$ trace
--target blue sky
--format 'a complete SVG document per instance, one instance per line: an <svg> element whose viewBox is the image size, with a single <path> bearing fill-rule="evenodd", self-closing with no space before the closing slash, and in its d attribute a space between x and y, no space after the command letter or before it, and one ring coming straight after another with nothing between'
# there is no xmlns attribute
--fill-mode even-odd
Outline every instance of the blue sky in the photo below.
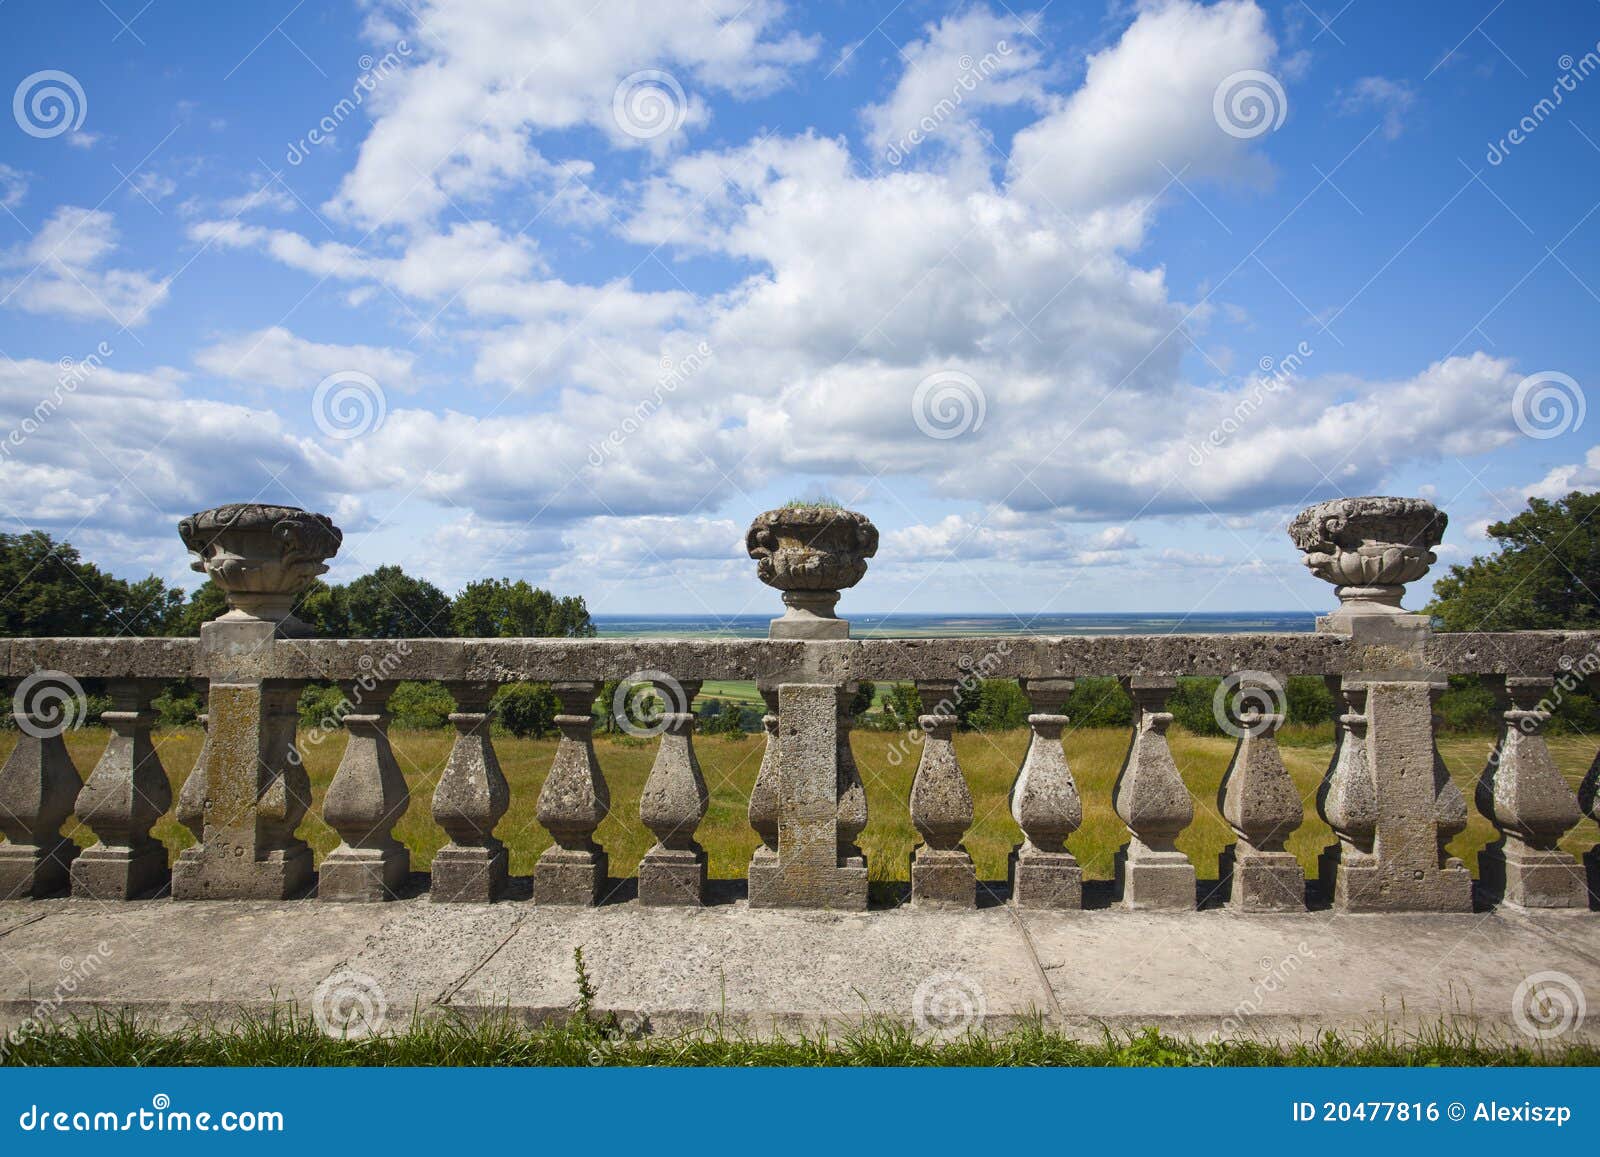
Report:
<svg viewBox="0 0 1600 1157"><path fill-rule="evenodd" d="M46 528L118 572L194 584L172 524L191 510L252 497L325 510L347 531L334 579L395 562L452 590L481 575L525 576L609 612L761 612L777 605L739 546L751 516L788 498L828 493L869 514L884 533L872 570L841 611L1326 610L1333 593L1305 572L1282 527L1301 506L1342 493L1425 494L1453 517L1439 567L1486 549L1483 527L1538 496L1600 486L1600 450L1583 403L1600 370L1591 338L1600 312L1600 6L1590 3L1168 3L1095 5L670 3L183 4L7 2L0 53L14 105L0 143L0 513L9 528Z"/></svg>

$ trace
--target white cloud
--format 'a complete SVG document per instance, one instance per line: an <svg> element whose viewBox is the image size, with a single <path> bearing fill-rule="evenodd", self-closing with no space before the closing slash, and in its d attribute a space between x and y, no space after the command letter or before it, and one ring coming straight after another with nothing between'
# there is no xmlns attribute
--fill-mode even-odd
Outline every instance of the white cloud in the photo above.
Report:
<svg viewBox="0 0 1600 1157"><path fill-rule="evenodd" d="M1385 139L1396 140L1403 132L1406 116L1415 100L1416 93L1409 84L1379 76L1368 76L1360 79L1341 95L1340 111L1347 115L1375 112L1380 115Z"/></svg>
<svg viewBox="0 0 1600 1157"><path fill-rule="evenodd" d="M619 147L641 143L621 130L613 116L613 97L622 79L642 70L669 71L685 91L693 121L705 119L700 90L750 96L771 91L786 81L790 68L815 56L816 42L778 29L785 9L773 0L706 0L686 5L661 4L658 0L624 0L597 6L586 0L494 0L435 0L417 5L414 61L373 93L374 123L329 209L363 226L422 223L456 201L470 203L510 184L536 182L555 188L569 172L531 145L530 133L590 126Z"/></svg>
<svg viewBox="0 0 1600 1157"><path fill-rule="evenodd" d="M1562 465L1551 469L1541 480L1521 489L1522 497L1555 500L1563 497L1575 490L1586 491L1600 489L1600 444L1587 450L1583 463Z"/></svg>
<svg viewBox="0 0 1600 1157"><path fill-rule="evenodd" d="M102 267L106 258L117 249L118 236L111 213L65 205L57 209L27 243L0 254L0 303L32 313L80 319L110 320L120 328L141 325L168 294L168 282L140 271Z"/></svg>
<svg viewBox="0 0 1600 1157"><path fill-rule="evenodd" d="M1213 97L1221 81L1239 71L1269 69L1277 48L1262 12L1254 3L1230 0L1210 6L1174 0L1143 11L1115 44L1090 57L1085 82L1056 111L1016 134L1011 155L1011 186L1020 196L1074 215L1099 211L1128 214L1136 204L1166 186L1174 173L1222 179L1259 179L1267 170L1250 143L1225 134L1213 115Z"/></svg>
<svg viewBox="0 0 1600 1157"><path fill-rule="evenodd" d="M1084 84L1065 99L1043 93L1044 73L1032 63L998 78L991 96L966 102L954 126L1000 103L1049 109L1019 136L1008 178L1000 182L959 147L940 147L898 171L876 174L843 141L805 132L648 160L645 178L594 191L621 214L620 239L657 258L645 277L583 278L495 213L435 227L426 182L404 231L357 245L236 220L193 222L189 236L222 252L252 251L340 288L357 305L394 296L417 303L479 382L526 392L471 414L473 400L427 391L411 353L385 346L316 344L277 326L214 343L195 356L203 370L237 380L304 389L332 371L356 368L413 393L374 433L340 444L272 435L254 456L293 467L308 495L364 497L380 519L424 521L410 507L453 511L427 547L453 573L501 555L555 573L637 572L665 582L740 565L737 524L723 516L764 484L823 478L842 491L861 478L889 496L983 513L911 515L884 535L886 559L1053 560L1069 567L1115 567L1154 558L1127 524L1137 517L1218 515L1219 526L1259 528L1260 513L1340 488L1361 493L1430 456L1480 454L1513 438L1508 400L1517 380L1510 361L1473 353L1380 382L1302 371L1238 421L1257 383L1231 378L1194 386L1182 371L1188 336L1202 331L1215 303L1174 301L1159 262L1136 251L1168 167L1221 178L1249 174L1255 149L1216 128L1210 97L1223 74L1272 64L1275 48L1259 9L1233 0L1207 8L1179 1L1144 9L1121 39L1092 58ZM384 105L340 196L355 218L375 211L409 143L480 98L507 153L464 145L432 192L486 194L533 166L531 134L610 116L605 84L556 93L542 74L511 94L500 62L545 15L438 4L424 12L443 44ZM768 46L753 59L727 57L722 45L591 45L589 28L542 45L573 69L606 72L690 59L682 79L741 93L782 81L776 10L757 4L729 27ZM878 141L944 82L951 56L1015 23L974 8L931 26L910 51L932 76L904 76L865 120ZM929 438L912 408L928 375L966 374L982 397L983 423L952 439ZM668 397L658 389L664 369L702 345L711 353ZM674 280L673 258L704 258L728 275ZM637 427L596 466L591 451L633 418ZM1226 438L1195 464L1190 451L1230 419ZM440 111L416 105L428 91L455 94Z"/></svg>
<svg viewBox="0 0 1600 1157"><path fill-rule="evenodd" d="M1031 20L979 6L948 16L926 28L926 38L908 42L899 49L907 67L887 101L865 110L873 166L879 169L922 160L939 144L969 155L969 160L986 168L995 158L973 123L973 115L987 108L1021 104L1041 106L1045 99L1044 76L1037 42L1032 37Z"/></svg>
<svg viewBox="0 0 1600 1157"><path fill-rule="evenodd" d="M26 195L29 185L28 174L0 162L0 209L13 210L20 206Z"/></svg>
<svg viewBox="0 0 1600 1157"><path fill-rule="evenodd" d="M317 343L298 337L281 325L221 341L196 353L195 364L219 377L285 389L311 389L328 375L345 371L357 371L373 377L383 389L414 390L414 353L382 347Z"/></svg>

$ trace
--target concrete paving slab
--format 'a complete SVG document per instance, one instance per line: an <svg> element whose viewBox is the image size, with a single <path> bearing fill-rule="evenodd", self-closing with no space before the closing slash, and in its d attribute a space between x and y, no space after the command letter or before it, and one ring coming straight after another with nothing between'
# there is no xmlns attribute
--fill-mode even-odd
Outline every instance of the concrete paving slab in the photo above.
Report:
<svg viewBox="0 0 1600 1157"><path fill-rule="evenodd" d="M1590 912L1554 919L1483 913L1342 916L1332 913L1242 915L1225 911L1161 913L1101 912L1023 917L1061 1011L1063 1029L1091 1036L1099 1025L1130 1031L1155 1022L1186 1035L1299 1037L1329 1029L1358 1033L1386 1026L1402 1030L1446 1020L1520 1039L1512 1001L1524 979L1541 972L1560 973L1594 1000L1600 997L1600 922ZM1600 1041L1600 1018L1590 1018L1578 1032Z"/></svg>
<svg viewBox="0 0 1600 1157"><path fill-rule="evenodd" d="M390 916L378 906L334 905L305 902L215 902L184 904L163 900L120 902L70 900L39 902L52 908L47 919L18 927L0 939L0 958L6 966L0 1000L0 1023L10 1027L33 1015L43 1000L59 1014L89 1013L98 1008L127 1007L165 1024L245 1007L268 1007L275 1001L306 1000L322 978Z"/></svg>
<svg viewBox="0 0 1600 1157"><path fill-rule="evenodd" d="M996 1029L1048 1009L1049 996L1014 918L1002 908L976 912L884 911L856 914L754 910L740 904L714 908L673 910L626 905L589 910L534 909L506 946L473 975L450 1000L452 1007L517 1007L532 1015L568 1008L577 996L574 949L581 946L600 1009L664 1030L719 1017L742 1030L767 1031L856 1021L875 1014L913 1022L919 1007L926 1018L961 1015L968 1006Z"/></svg>
<svg viewBox="0 0 1600 1157"><path fill-rule="evenodd" d="M306 1012L333 987L347 1001L380 996L391 1026L403 1025L417 1010L448 1009L475 1015L502 1008L527 1021L566 1015L578 997L572 950L582 946L600 1009L659 1032L716 1021L748 1033L836 1026L879 1015L924 1028L1009 1027L1035 1016L1079 1037L1152 1026L1177 1034L1288 1037L1436 1024L1442 1017L1522 1041L1513 1005L1527 977L1550 973L1600 1010L1600 917L1586 912L1387 915L1084 912L942 911L909 908L854 914L753 910L741 902L680 911L622 903L592 909L542 907L527 903L440 905L421 898L388 904L300 902L98 902L67 899L0 907L0 1028L14 1027L44 1004L53 1016L126 1008L165 1026L293 1001ZM1594 1012L1573 1035L1600 1041L1600 1012Z"/></svg>

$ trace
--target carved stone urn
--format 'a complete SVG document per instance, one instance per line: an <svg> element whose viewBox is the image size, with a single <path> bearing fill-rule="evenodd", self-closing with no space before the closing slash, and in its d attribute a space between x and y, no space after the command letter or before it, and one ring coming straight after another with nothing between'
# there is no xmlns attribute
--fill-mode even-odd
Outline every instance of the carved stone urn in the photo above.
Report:
<svg viewBox="0 0 1600 1157"><path fill-rule="evenodd" d="M191 568L206 574L225 591L230 609L218 622L272 622L280 635L309 635L310 629L291 613L296 601L316 577L328 571L326 560L335 555L342 542L342 532L325 515L285 506L248 503L227 505L192 515L179 523L179 534L192 555Z"/></svg>
<svg viewBox="0 0 1600 1157"><path fill-rule="evenodd" d="M841 591L854 585L866 574L867 560L875 554L879 539L878 530L865 515L837 507L797 505L771 510L757 516L746 534L748 554L757 561L760 581L781 591L787 610L783 616L771 622L769 636L775 638L827 639L849 637L848 623L833 613Z"/></svg>
<svg viewBox="0 0 1600 1157"><path fill-rule="evenodd" d="M1400 603L1407 583L1421 579L1436 560L1433 550L1441 541L1448 517L1430 502L1415 498L1381 497L1354 497L1329 500L1303 511L1290 522L1287 532L1305 556L1304 563L1317 577L1334 584L1341 604L1335 618L1404 614Z"/></svg>

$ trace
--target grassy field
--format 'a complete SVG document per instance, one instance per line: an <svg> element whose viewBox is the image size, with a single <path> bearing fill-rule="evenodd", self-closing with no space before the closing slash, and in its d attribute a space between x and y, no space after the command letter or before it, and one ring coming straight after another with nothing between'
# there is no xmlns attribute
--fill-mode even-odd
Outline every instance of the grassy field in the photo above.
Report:
<svg viewBox="0 0 1600 1157"><path fill-rule="evenodd" d="M916 835L910 821L908 799L919 746L898 733L855 731L851 743L869 795L870 821L861 841L875 880L905 881ZM711 794L710 810L698 833L709 854L713 877L741 878L758 840L746 821L746 806L764 748L761 736L730 737L697 737L696 748ZM982 879L1004 879L1008 852L1021 837L1006 808L1007 794L1026 746L1026 730L994 734L962 733L956 746L975 800L976 819L966 841ZM1086 806L1084 824L1068 843L1091 879L1110 879L1113 853L1128 837L1111 807L1111 790L1130 736L1121 729L1083 729L1068 733L1065 747ZM613 875L630 876L653 839L637 820L639 797L654 757L655 743L624 736L600 736L595 743L612 794L612 810L597 836L610 853ZM1196 819L1178 841L1204 879L1217 877L1217 854L1232 836L1216 810L1216 791L1231 754L1233 741L1185 734L1175 728L1171 746L1196 803ZM537 796L554 752L556 741L498 738L495 749L512 787L512 807L497 831L510 847L512 874L527 874L550 839L534 818ZM392 734L392 744L410 785L412 801L396 832L412 851L414 867L425 870L445 836L430 820L430 797L449 752L452 731L403 731ZM1333 837L1315 813L1314 792L1332 754L1329 745L1283 747L1284 760L1306 801L1306 821L1287 844L1314 876L1317 854ZM1471 807L1472 788L1493 742L1487 737L1451 737L1439 744L1447 765L1469 801L1469 827L1449 845L1475 871L1476 853L1495 835L1492 826ZM337 836L320 819L321 802L343 749L341 735L304 750L316 798L300 832L320 858L337 845ZM199 754L200 733L181 729L157 733L156 743L176 794ZM1559 765L1575 788L1595 756L1591 741L1557 737L1550 744ZM104 746L108 732L89 727L67 735L68 746L81 774L87 777ZM155 829L174 855L193 839L169 814ZM1596 843L1596 824L1586 818L1561 845L1576 854ZM94 842L92 833L73 822L67 831L84 845ZM0 757L9 752L16 735L0 732Z"/></svg>

